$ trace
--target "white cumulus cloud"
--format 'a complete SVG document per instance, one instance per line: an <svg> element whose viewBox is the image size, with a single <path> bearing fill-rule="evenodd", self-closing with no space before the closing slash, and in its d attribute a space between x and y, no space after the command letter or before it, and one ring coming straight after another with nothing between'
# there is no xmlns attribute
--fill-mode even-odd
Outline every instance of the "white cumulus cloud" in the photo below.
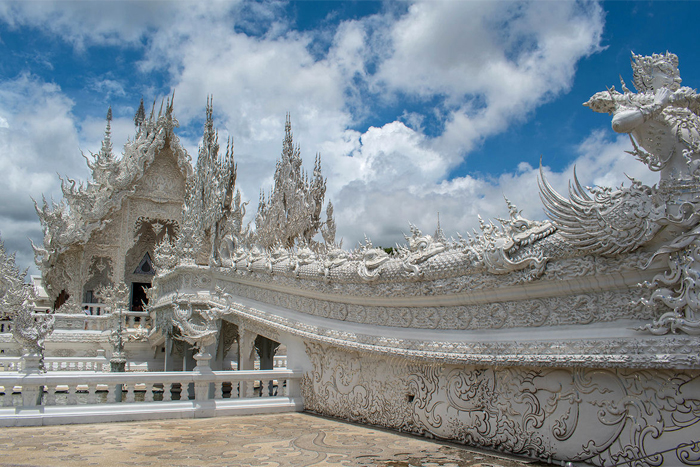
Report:
<svg viewBox="0 0 700 467"><path fill-rule="evenodd" d="M40 28L71 44L79 54L94 45L123 47L140 51L142 59L133 65L136 71L160 70L175 93L175 112L183 127L202 120L207 95L214 95L214 116L222 147L229 135L233 137L238 168L238 185L251 203L248 210L252 219L260 189L268 190L281 149L286 114L291 113L295 142L300 144L307 169L311 168L315 154L321 152L329 197L334 204L339 236L345 238L345 246L353 246L367 233L376 244L390 245L399 240L411 221L429 232L434 229L438 210L445 230L466 232L477 225L476 213L489 217L505 216L504 194L517 204L528 217L542 218L536 186L537 168L524 164L504 168L504 174L495 178L471 175L448 179L451 170L467 161L471 151L489 137L495 137L571 87L579 60L599 50L605 15L598 4L585 2L419 2L394 7L390 4L376 15L343 21L323 32L296 30L293 20L282 15L284 4L240 2L181 2L0 2L0 20L14 28ZM0 212L1 228L9 250L19 249L21 261L29 261L28 246L19 246L23 228L35 239L39 228L27 197L57 192L56 171L83 178L88 174L78 149L97 151L104 131L104 119L72 115L73 102L56 86L25 75L0 86L0 162L4 179L0 197L20 204ZM638 168L624 153L629 141L604 132L591 135L578 149L579 175L583 183L619 184L625 171L636 176L647 176L644 167ZM87 85L100 92L119 96L133 92L104 69ZM115 152L119 152L133 126L127 114L116 112L112 127ZM547 173L556 189L564 190L571 172ZM197 141L190 128L180 139L194 159ZM399 109L372 127L362 122L379 120L383 109ZM325 49L314 42L320 38L328 41ZM400 108L403 101L415 104L408 110ZM134 94L134 109L141 96Z"/></svg>

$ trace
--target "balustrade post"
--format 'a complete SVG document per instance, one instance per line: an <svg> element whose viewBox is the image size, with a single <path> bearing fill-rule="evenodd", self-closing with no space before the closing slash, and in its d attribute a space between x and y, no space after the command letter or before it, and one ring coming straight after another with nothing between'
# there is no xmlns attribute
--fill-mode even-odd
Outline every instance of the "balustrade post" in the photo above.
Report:
<svg viewBox="0 0 700 467"><path fill-rule="evenodd" d="M70 383L68 387L67 401L67 405L77 405L77 383Z"/></svg>
<svg viewBox="0 0 700 467"><path fill-rule="evenodd" d="M285 395L289 397L297 397L301 395L301 387L299 378L291 378L286 380L286 386Z"/></svg>
<svg viewBox="0 0 700 467"><path fill-rule="evenodd" d="M31 352L26 349L21 358L22 366L22 372L27 375L37 375L43 373L43 355L38 352ZM33 385L22 381L22 405L26 407L40 406L43 394L43 385Z"/></svg>
<svg viewBox="0 0 700 467"><path fill-rule="evenodd" d="M3 407L9 407L13 406L13 392L14 388L11 386L4 387Z"/></svg>
<svg viewBox="0 0 700 467"><path fill-rule="evenodd" d="M109 393L113 396L112 401L117 403L122 402L123 398L123 394L124 386L123 384L117 384L109 388Z"/></svg>
<svg viewBox="0 0 700 467"><path fill-rule="evenodd" d="M28 352L24 352L21 358L22 366L22 371L27 374L37 374L42 373L42 365L43 355L36 353Z"/></svg>
<svg viewBox="0 0 700 467"><path fill-rule="evenodd" d="M46 404L44 405L50 405L48 406L56 405L56 386L53 384L49 386L46 386L47 393L46 398Z"/></svg>
<svg viewBox="0 0 700 467"><path fill-rule="evenodd" d="M106 357L106 353L104 349L98 349L96 352L96 357L101 359L101 361L98 361L95 365L94 371L98 372L102 372L106 371L106 365L105 365L108 361Z"/></svg>
<svg viewBox="0 0 700 467"><path fill-rule="evenodd" d="M30 385L23 382L22 387L22 402L23 406L28 407L40 406L42 398L43 392L43 385Z"/></svg>
<svg viewBox="0 0 700 467"><path fill-rule="evenodd" d="M88 384L88 394L87 403L89 404L93 404L97 403L96 396L96 388L97 390L96 384Z"/></svg>
<svg viewBox="0 0 700 467"><path fill-rule="evenodd" d="M134 390L136 385L132 383L127 385L127 391L126 402L130 403L131 402L135 402L135 394Z"/></svg>
<svg viewBox="0 0 700 467"><path fill-rule="evenodd" d="M213 373L209 365L209 362L212 357L210 353L206 351L202 346L199 351L194 357L197 363L193 371L195 378L195 400L205 400L210 398L210 389L211 383L208 381L204 382L200 380L204 379L207 376L213 376Z"/></svg>
<svg viewBox="0 0 700 467"><path fill-rule="evenodd" d="M98 349L96 352L96 357L101 359L101 361L99 361L95 364L95 368L94 368L96 372L105 372L106 370L106 364L108 361L106 357L106 353L104 349Z"/></svg>

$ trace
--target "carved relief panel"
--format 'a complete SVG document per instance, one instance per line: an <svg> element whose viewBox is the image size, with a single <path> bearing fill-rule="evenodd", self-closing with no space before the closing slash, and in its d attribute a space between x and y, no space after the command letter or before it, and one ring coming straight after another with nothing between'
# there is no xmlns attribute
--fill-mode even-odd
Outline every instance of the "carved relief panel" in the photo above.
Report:
<svg viewBox="0 0 700 467"><path fill-rule="evenodd" d="M105 286L105 287L113 285L113 266L114 262L112 258L105 256L94 256L88 261L89 266L87 280L83 288L83 295L81 299L82 301L92 303L96 301L96 297L94 297L94 292L101 286Z"/></svg>
<svg viewBox="0 0 700 467"><path fill-rule="evenodd" d="M151 199L157 202L176 201L182 205L185 193L185 179L179 168L170 148L164 147L158 154L137 185L135 192L135 197L142 197Z"/></svg>
<svg viewBox="0 0 700 467"><path fill-rule="evenodd" d="M697 428L700 424L700 372L677 370L613 370L573 368L481 367L414 363L404 359L378 357L317 344L307 344L307 351L314 369L303 377L302 386L306 409L317 413L419 434L426 434L467 444L550 460L581 461L595 465L619 465L632 460L636 466L676 465L698 465L700 456L689 444L697 440Z"/></svg>

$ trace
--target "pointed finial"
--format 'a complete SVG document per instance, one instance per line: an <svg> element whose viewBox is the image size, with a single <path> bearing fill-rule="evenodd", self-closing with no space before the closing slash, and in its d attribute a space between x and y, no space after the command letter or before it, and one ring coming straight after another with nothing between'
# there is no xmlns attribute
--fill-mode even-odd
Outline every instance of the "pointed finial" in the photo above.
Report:
<svg viewBox="0 0 700 467"><path fill-rule="evenodd" d="M440 224L440 214L438 210L437 215L437 225L434 236L437 241L442 241L446 239L446 238Z"/></svg>
<svg viewBox="0 0 700 467"><path fill-rule="evenodd" d="M621 84L621 87L624 93L627 94L631 92L627 86L621 74L619 76Z"/></svg>
<svg viewBox="0 0 700 467"><path fill-rule="evenodd" d="M286 115L285 130L285 136L289 138L291 141L292 136L291 131L291 119L289 111Z"/></svg>
<svg viewBox="0 0 700 467"><path fill-rule="evenodd" d="M213 95L208 95L207 97L206 110L206 117L207 121L213 121Z"/></svg>
<svg viewBox="0 0 700 467"><path fill-rule="evenodd" d="M111 130L112 110L110 105L107 113L106 120L107 121L103 140L101 148L97 155L97 161L110 161L113 157L112 151L111 134Z"/></svg>
<svg viewBox="0 0 700 467"><path fill-rule="evenodd" d="M140 127L145 119L145 113L144 102L143 98L141 98L139 107L134 117L134 123L136 127Z"/></svg>
<svg viewBox="0 0 700 467"><path fill-rule="evenodd" d="M511 218L516 218L519 213L517 206L516 206L503 194L504 199L508 207Z"/></svg>

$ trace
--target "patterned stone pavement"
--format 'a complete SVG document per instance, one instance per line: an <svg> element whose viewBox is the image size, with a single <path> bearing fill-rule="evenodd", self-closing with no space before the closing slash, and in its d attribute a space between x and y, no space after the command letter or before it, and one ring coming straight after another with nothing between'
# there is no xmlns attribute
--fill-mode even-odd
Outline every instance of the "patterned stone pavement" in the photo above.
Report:
<svg viewBox="0 0 700 467"><path fill-rule="evenodd" d="M338 421L303 413L139 422L15 428L0 428L0 464L4 466L166 466L170 467L191 466L221 467L226 466L331 466L434 467L517 467L545 465L491 454L431 440Z"/></svg>

